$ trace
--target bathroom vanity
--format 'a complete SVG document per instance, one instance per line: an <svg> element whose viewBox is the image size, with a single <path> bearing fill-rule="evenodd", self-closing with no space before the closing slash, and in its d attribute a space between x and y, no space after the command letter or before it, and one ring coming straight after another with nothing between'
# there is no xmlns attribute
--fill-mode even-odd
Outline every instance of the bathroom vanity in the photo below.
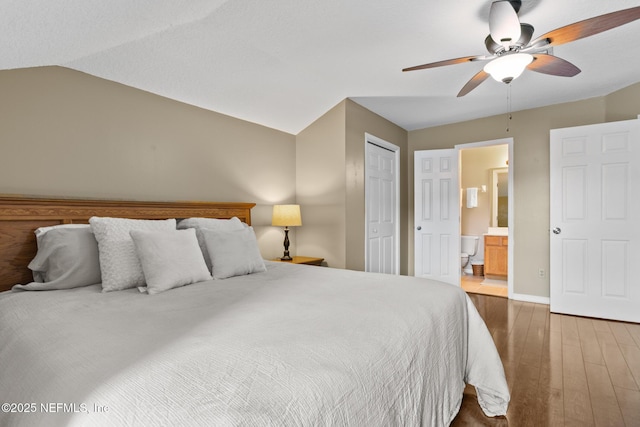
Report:
<svg viewBox="0 0 640 427"><path fill-rule="evenodd" d="M508 273L508 236L504 235L496 235L488 234L484 236L484 271L485 277L489 278L506 280Z"/></svg>

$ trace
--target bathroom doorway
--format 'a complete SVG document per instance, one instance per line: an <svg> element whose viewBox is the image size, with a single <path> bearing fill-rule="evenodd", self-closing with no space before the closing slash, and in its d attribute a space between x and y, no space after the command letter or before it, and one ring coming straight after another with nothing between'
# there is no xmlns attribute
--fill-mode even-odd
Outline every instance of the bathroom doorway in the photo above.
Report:
<svg viewBox="0 0 640 427"><path fill-rule="evenodd" d="M470 259L461 276L461 287L468 292L507 297L513 292L513 165L512 159L513 138L465 144L456 146L460 153L460 226L461 236L479 236L477 252Z"/></svg>

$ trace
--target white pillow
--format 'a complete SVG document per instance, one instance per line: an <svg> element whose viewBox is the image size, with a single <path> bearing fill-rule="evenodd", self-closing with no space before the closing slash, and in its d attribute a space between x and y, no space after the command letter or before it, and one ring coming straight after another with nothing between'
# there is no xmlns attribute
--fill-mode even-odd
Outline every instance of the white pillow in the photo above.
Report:
<svg viewBox="0 0 640 427"><path fill-rule="evenodd" d="M196 233L194 229L158 231L150 231L132 230L130 234L134 242L137 254L141 264L147 286L147 292L153 295L174 288L201 281L210 280L211 276L205 262L196 237Z"/></svg>
<svg viewBox="0 0 640 427"><path fill-rule="evenodd" d="M212 268L209 254L201 232L202 229L206 229L224 231L242 230L248 226L241 222L239 218L235 217L228 219L221 219L196 217L184 219L178 222L177 228L180 229L195 228L198 241L201 250L207 266L210 272Z"/></svg>
<svg viewBox="0 0 640 427"><path fill-rule="evenodd" d="M162 231L176 230L176 219L160 220L142 220L118 218L92 217L89 221L95 237L98 243L103 292L119 290L143 286L145 282L143 270L137 255L133 241L130 235L130 231L135 230Z"/></svg>
<svg viewBox="0 0 640 427"><path fill-rule="evenodd" d="M242 229L229 231L202 229L201 231L212 263L212 275L214 279L222 279L234 276L243 275L259 272L266 271L266 268L258 247L256 237L252 227L243 227Z"/></svg>

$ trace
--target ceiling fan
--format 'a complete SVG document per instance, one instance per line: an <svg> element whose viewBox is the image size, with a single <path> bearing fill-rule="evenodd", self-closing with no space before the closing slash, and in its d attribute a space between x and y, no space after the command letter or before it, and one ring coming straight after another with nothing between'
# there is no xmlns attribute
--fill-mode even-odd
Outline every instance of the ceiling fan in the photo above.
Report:
<svg viewBox="0 0 640 427"><path fill-rule="evenodd" d="M573 77L582 71L571 63L549 53L550 48L603 32L631 22L640 18L640 6L601 15L558 28L532 40L534 29L532 25L520 22L517 14L522 4L521 0L502 0L491 3L489 18L490 33L485 40L485 45L490 55L470 56L440 61L406 68L401 71L411 71L475 61L489 61L484 68L471 78L456 96L461 97L466 95L487 79L491 75L494 79L508 84L522 73L525 68L536 72L558 76Z"/></svg>

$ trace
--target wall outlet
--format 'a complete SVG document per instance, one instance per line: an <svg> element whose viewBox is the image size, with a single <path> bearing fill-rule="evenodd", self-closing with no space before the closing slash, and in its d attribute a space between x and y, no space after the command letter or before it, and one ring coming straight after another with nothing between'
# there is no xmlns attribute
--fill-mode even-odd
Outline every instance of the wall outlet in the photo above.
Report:
<svg viewBox="0 0 640 427"><path fill-rule="evenodd" d="M539 268L538 271L538 277L540 278L544 278L545 276L545 270L543 268Z"/></svg>

